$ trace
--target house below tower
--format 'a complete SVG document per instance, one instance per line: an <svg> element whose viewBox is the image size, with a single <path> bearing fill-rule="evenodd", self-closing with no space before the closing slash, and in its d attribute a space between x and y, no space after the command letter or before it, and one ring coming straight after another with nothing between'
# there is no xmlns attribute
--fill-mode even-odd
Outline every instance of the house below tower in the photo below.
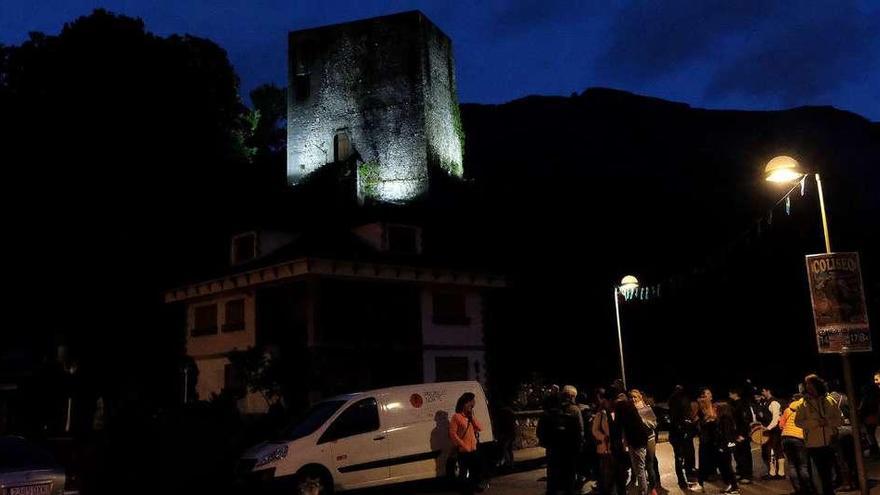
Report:
<svg viewBox="0 0 880 495"><path fill-rule="evenodd" d="M255 414L266 410L268 402L261 394L246 390L240 371L229 359L230 352L257 348L278 360L284 372L285 399L300 404L338 393L411 383L458 380L487 380L483 325L486 295L505 286L504 279L484 273L447 268L423 256L423 230L417 226L373 221L344 231L288 234L264 229L235 235L230 244L230 268L225 274L165 292L166 303L186 305L186 351L197 367L194 390L199 400L226 392L238 398L241 411Z"/></svg>

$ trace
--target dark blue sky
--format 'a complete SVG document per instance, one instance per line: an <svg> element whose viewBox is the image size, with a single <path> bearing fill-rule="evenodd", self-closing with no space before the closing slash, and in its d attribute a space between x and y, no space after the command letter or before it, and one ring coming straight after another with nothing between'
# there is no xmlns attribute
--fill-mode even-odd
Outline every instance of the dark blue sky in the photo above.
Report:
<svg viewBox="0 0 880 495"><path fill-rule="evenodd" d="M832 105L880 121L880 0L822 0L818 1L758 0L628 1L522 0L518 1L428 0L150 0L0 0L0 43L17 44L33 30L56 34L63 23L99 7L143 19L148 29L158 34L188 33L213 39L225 48L242 79L244 92L263 82L284 83L286 34L290 30L420 8L454 40L460 96L462 102L502 102L529 94L569 94L593 86L612 87L711 108L775 109L801 105Z"/></svg>

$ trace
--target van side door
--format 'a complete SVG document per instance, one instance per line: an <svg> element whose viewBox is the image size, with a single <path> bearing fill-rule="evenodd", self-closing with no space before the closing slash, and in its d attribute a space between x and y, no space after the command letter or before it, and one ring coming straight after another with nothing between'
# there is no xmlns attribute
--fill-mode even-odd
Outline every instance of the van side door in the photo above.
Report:
<svg viewBox="0 0 880 495"><path fill-rule="evenodd" d="M405 481L437 477L445 471L445 460L451 450L451 442L449 438L449 413L436 402L426 404L424 392L418 392L385 404L385 411L389 426L386 430L390 443L391 478L396 481Z"/></svg>
<svg viewBox="0 0 880 495"><path fill-rule="evenodd" d="M337 486L346 489L379 484L388 478L389 474L388 458L389 454L389 446L381 426L378 402L376 398L370 397L357 400L340 413L320 437L318 444L327 444L330 448L334 465L331 467Z"/></svg>

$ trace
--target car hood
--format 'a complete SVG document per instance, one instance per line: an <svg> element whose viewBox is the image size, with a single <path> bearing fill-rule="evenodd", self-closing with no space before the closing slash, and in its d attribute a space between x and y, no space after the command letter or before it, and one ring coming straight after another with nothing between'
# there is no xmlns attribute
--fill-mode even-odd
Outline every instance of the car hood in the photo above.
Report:
<svg viewBox="0 0 880 495"><path fill-rule="evenodd" d="M275 451L278 447L287 445L292 447L296 442L280 441L265 441L267 442L262 442L247 449L242 453L241 458L244 459L258 459Z"/></svg>

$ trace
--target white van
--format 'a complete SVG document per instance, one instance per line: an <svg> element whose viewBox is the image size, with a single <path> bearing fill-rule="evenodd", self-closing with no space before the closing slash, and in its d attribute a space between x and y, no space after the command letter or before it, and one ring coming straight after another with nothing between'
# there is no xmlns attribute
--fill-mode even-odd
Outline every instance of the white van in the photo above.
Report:
<svg viewBox="0 0 880 495"><path fill-rule="evenodd" d="M384 485L445 476L452 448L447 429L458 398L468 391L476 396L475 417L482 427L480 444L494 442L491 422L484 393L480 384L475 381L420 384L380 389L334 397L315 404L302 419L288 428L279 441L266 442L249 449L240 460L239 471L244 478L264 482L299 483L306 480L321 484L323 493Z"/></svg>

